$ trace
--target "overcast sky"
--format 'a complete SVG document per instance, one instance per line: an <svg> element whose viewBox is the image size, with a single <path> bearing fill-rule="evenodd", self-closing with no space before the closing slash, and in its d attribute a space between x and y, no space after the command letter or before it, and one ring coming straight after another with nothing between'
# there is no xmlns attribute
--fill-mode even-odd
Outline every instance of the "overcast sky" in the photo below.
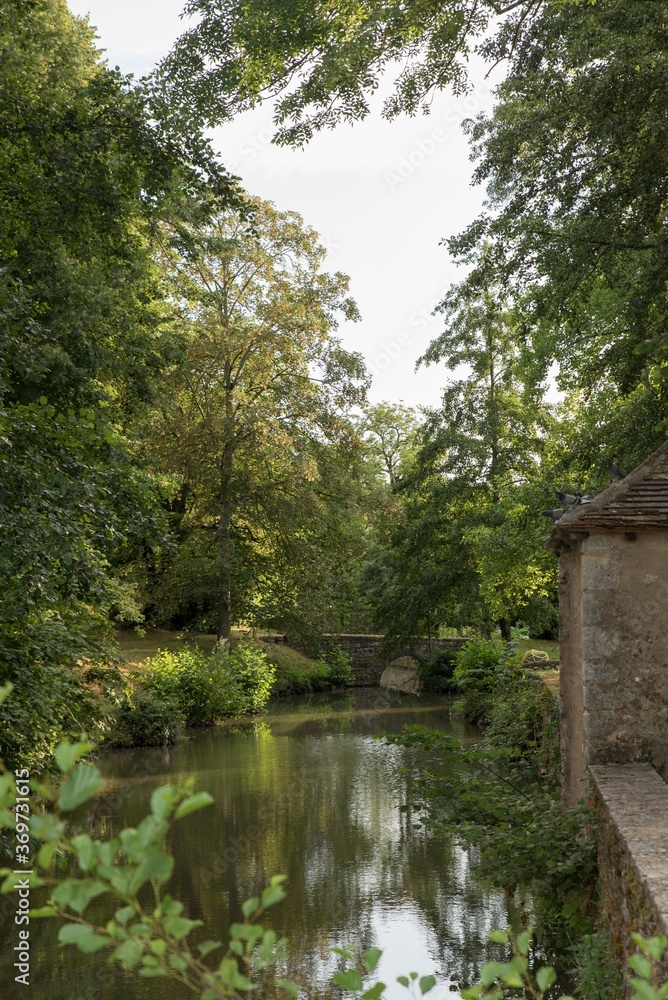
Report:
<svg viewBox="0 0 668 1000"><path fill-rule="evenodd" d="M318 135L303 152L271 145L271 108L263 107L247 113L214 133L214 143L227 167L240 176L248 192L274 202L280 210L296 210L319 232L328 251L327 268L350 274L351 290L363 315L360 323L343 325L339 332L347 347L362 352L374 379L369 399L436 405L448 373L436 366L414 372L415 361L442 327L442 318L429 315L452 281L462 277L438 241L459 231L479 213L485 192L470 185L472 166L460 123L465 118L491 107L491 85L479 70L473 94L458 99L449 94L436 95L430 115L385 122L376 114L361 123ZM71 11L90 16L110 64L137 75L147 72L168 49L185 25L180 19L182 0L68 0Z"/></svg>

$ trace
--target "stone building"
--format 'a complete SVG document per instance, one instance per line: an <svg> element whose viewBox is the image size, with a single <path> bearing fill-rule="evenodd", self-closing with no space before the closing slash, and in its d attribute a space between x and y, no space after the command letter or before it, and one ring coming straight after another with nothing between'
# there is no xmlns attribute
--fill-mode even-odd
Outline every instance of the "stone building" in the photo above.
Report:
<svg viewBox="0 0 668 1000"><path fill-rule="evenodd" d="M668 441L639 467L596 497L592 503L571 509L556 523L548 543L559 555L560 581L560 608L562 744L564 798L571 805L587 793L583 782L589 765L649 762L668 781Z"/></svg>

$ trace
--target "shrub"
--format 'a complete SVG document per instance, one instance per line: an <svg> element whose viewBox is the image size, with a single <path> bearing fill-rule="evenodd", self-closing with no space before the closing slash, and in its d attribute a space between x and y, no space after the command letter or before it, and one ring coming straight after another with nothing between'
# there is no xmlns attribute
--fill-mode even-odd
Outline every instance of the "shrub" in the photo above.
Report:
<svg viewBox="0 0 668 1000"><path fill-rule="evenodd" d="M494 641L486 639L474 639L467 642L463 648L456 653L455 658L454 680L463 691L470 691L489 692L495 687L503 671L501 651Z"/></svg>
<svg viewBox="0 0 668 1000"><path fill-rule="evenodd" d="M210 659L220 659L221 665L226 657L228 665L228 673L233 685L238 690L240 710L228 714L238 714L257 713L263 710L269 700L276 675L276 667L268 661L266 653L255 645L249 642L239 643L228 655L220 646L215 650Z"/></svg>
<svg viewBox="0 0 668 1000"><path fill-rule="evenodd" d="M452 706L453 714L462 718L466 721L473 724L485 724L489 723L493 707L493 698L490 694L474 689L466 691L463 696L457 699Z"/></svg>
<svg viewBox="0 0 668 1000"><path fill-rule="evenodd" d="M182 710L172 700L161 697L155 690L138 688L121 703L116 724L110 735L108 742L113 746L140 747L168 745L177 742L182 738L185 721Z"/></svg>
<svg viewBox="0 0 668 1000"><path fill-rule="evenodd" d="M455 665L455 651L441 651L431 659L419 662L417 669L417 674L420 684L421 690L425 692L440 693L456 690L458 685L453 676Z"/></svg>
<svg viewBox="0 0 668 1000"><path fill-rule="evenodd" d="M338 646L334 646L329 653L327 666L329 679L330 684L335 687L342 687L352 685L354 679L351 660L350 656L346 653Z"/></svg>
<svg viewBox="0 0 668 1000"><path fill-rule="evenodd" d="M211 724L226 708L224 696L228 687L222 666L212 657L207 657L200 649L186 648L175 651L161 650L145 662L144 671L145 686L163 700L173 702L183 713L186 724L190 726Z"/></svg>

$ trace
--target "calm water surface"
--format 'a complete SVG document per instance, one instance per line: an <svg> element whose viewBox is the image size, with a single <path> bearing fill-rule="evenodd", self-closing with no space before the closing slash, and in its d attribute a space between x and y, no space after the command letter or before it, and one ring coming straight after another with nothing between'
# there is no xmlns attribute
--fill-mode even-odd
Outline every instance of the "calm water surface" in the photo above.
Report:
<svg viewBox="0 0 668 1000"><path fill-rule="evenodd" d="M213 794L216 804L176 824L170 841L176 864L170 892L185 903L189 916L204 919L206 936L224 939L229 920L238 918L241 903L264 887L273 873L288 875L288 897L266 919L289 938L289 960L284 972L304 985L304 997L331 1000L341 993L327 984L339 960L328 951L332 945L373 944L384 949L378 977L393 985L386 995L393 1000L409 996L393 979L412 970L439 975L440 985L429 995L437 1000L455 995L457 982L472 980L487 957L487 930L509 922L503 894L480 886L470 875L466 855L452 841L413 829L413 818L398 807L410 797L410 778L392 775L408 752L373 738L382 731L399 732L405 724L419 723L448 732L469 743L479 738L475 728L452 719L444 699L393 695L374 688L334 695L316 695L275 706L259 723L193 731L190 739L175 748L116 752L102 756L97 764L109 781L93 812L79 818L80 830L107 837L123 826L136 825L149 810L150 794L159 784L192 784ZM15 929L5 933L0 971L0 995L4 1000L29 995L32 1000L181 1000L193 995L166 980L142 981L107 964L103 953L84 957L74 950L57 946L55 923L36 920L32 926L32 982L28 990L13 983L11 950Z"/></svg>

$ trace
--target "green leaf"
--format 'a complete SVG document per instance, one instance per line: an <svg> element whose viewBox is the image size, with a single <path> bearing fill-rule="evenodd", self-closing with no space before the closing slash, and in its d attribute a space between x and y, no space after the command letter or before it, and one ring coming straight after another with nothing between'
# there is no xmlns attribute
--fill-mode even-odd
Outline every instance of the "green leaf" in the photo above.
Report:
<svg viewBox="0 0 668 1000"><path fill-rule="evenodd" d="M191 920L184 917L168 917L163 922L163 926L168 934L177 940L179 940L188 935L193 929L202 925L202 920Z"/></svg>
<svg viewBox="0 0 668 1000"><path fill-rule="evenodd" d="M213 803L215 799L207 792L203 791L187 798L180 803L174 814L174 819L178 820Z"/></svg>
<svg viewBox="0 0 668 1000"><path fill-rule="evenodd" d="M97 857L97 848L90 836L84 834L73 837L71 843L77 854L78 863L81 870L85 872L91 869Z"/></svg>
<svg viewBox="0 0 668 1000"><path fill-rule="evenodd" d="M658 1000L657 993L651 985L645 979L640 979L632 978L630 981L635 990L633 1000Z"/></svg>
<svg viewBox="0 0 668 1000"><path fill-rule="evenodd" d="M276 981L278 985L292 996L297 998L299 994L299 988L297 984L288 980L279 977Z"/></svg>
<svg viewBox="0 0 668 1000"><path fill-rule="evenodd" d="M260 901L259 897L254 897L247 900L242 904L241 908L243 916L247 919L260 908Z"/></svg>
<svg viewBox="0 0 668 1000"><path fill-rule="evenodd" d="M64 811L70 811L89 800L104 786L104 780L97 769L87 764L77 764L61 788L58 799L58 807Z"/></svg>
<svg viewBox="0 0 668 1000"><path fill-rule="evenodd" d="M52 897L55 903L62 908L68 907L78 914L82 913L93 899L107 891L107 887L102 883L96 880L64 880L53 890Z"/></svg>
<svg viewBox="0 0 668 1000"><path fill-rule="evenodd" d="M96 934L93 929L85 924L64 924L58 932L58 939L61 944L75 944L79 950L86 954L90 954L103 948L110 944L109 938L102 937L100 934Z"/></svg>
<svg viewBox="0 0 668 1000"><path fill-rule="evenodd" d="M57 849L57 843L53 840L42 845L38 853L37 859L37 863L40 868L47 869L50 867L53 857Z"/></svg>
<svg viewBox="0 0 668 1000"><path fill-rule="evenodd" d="M135 915L135 909L131 906L126 906L116 910L115 917L116 921L123 926L127 923L130 918Z"/></svg>
<svg viewBox="0 0 668 1000"><path fill-rule="evenodd" d="M533 934L531 930L526 930L519 935L516 940L516 943L518 950L522 956L526 957L528 954Z"/></svg>
<svg viewBox="0 0 668 1000"><path fill-rule="evenodd" d="M163 819L170 817L175 807L178 796L175 787L167 785L159 787L152 792L150 803L151 811L155 817Z"/></svg>
<svg viewBox="0 0 668 1000"><path fill-rule="evenodd" d="M29 918L45 918L55 916L57 915L57 911L53 907L49 906L44 906L44 907L33 909L29 911Z"/></svg>
<svg viewBox="0 0 668 1000"><path fill-rule="evenodd" d="M78 758L89 752L93 748L93 744L88 742L79 742L72 744L68 742L61 742L56 749L54 754L57 765L62 773L69 773Z"/></svg>
<svg viewBox="0 0 668 1000"><path fill-rule="evenodd" d="M488 934L488 940L501 944L507 945L509 940L508 935L506 932L497 929L492 931Z"/></svg>
<svg viewBox="0 0 668 1000"><path fill-rule="evenodd" d="M651 979L652 967L651 962L644 955L638 954L634 954L629 958L628 963L635 972L646 979Z"/></svg>
<svg viewBox="0 0 668 1000"><path fill-rule="evenodd" d="M341 973L335 973L332 978L335 983L344 989L351 990L360 990L363 986L363 981L361 973L356 969L352 969Z"/></svg>
<svg viewBox="0 0 668 1000"><path fill-rule="evenodd" d="M332 946L329 950L332 952L341 956L354 963L355 958L351 951L336 946Z"/></svg>
<svg viewBox="0 0 668 1000"><path fill-rule="evenodd" d="M492 985L502 974L504 969L504 965L497 962L489 962L484 965L481 971L480 977L482 985L485 987Z"/></svg>
<svg viewBox="0 0 668 1000"><path fill-rule="evenodd" d="M436 986L436 978L430 975L421 977L419 983L422 996L427 993Z"/></svg>
<svg viewBox="0 0 668 1000"><path fill-rule="evenodd" d="M286 893L282 888L278 887L274 888L270 887L262 891L261 900L262 908L268 908L276 904L286 898Z"/></svg>
<svg viewBox="0 0 668 1000"><path fill-rule="evenodd" d="M401 985L408 988L410 984L410 980L405 976L402 975L397 977L396 981Z"/></svg>
<svg viewBox="0 0 668 1000"><path fill-rule="evenodd" d="M668 937L663 935L654 937L647 940L647 945L649 953L654 962L658 963L661 961L668 946Z"/></svg>
<svg viewBox="0 0 668 1000"><path fill-rule="evenodd" d="M174 954L170 954L168 960L169 966L177 971L184 971L187 967L187 963L181 956Z"/></svg>
<svg viewBox="0 0 668 1000"><path fill-rule="evenodd" d="M386 988L386 984L382 982L378 982L361 994L360 1000L378 1000L383 994Z"/></svg>
<svg viewBox="0 0 668 1000"><path fill-rule="evenodd" d="M198 950L202 958L209 954L217 948L221 947L221 942L219 941L207 940L197 945Z"/></svg>
<svg viewBox="0 0 668 1000"><path fill-rule="evenodd" d="M90 954L98 951L113 944L110 939L97 934L91 931L87 936L83 936L77 940L76 945L81 952L86 954Z"/></svg>
<svg viewBox="0 0 668 1000"><path fill-rule="evenodd" d="M6 894L18 891L19 888L24 888L26 883L31 888L35 888L46 884L44 879L35 874L29 875L21 873L10 873L5 879L0 888L0 894Z"/></svg>
<svg viewBox="0 0 668 1000"><path fill-rule="evenodd" d="M148 852L160 846L169 828L169 823L164 819L151 815L142 820L137 829L127 828L120 832L120 838L123 850L126 856L132 860L139 860Z"/></svg>
<svg viewBox="0 0 668 1000"><path fill-rule="evenodd" d="M536 974L536 981L539 988L543 993L545 992L556 982L557 978L556 972L550 967L541 967Z"/></svg>
<svg viewBox="0 0 668 1000"><path fill-rule="evenodd" d="M137 966L144 952L144 947L141 941L129 939L121 944L115 949L110 958L112 960L118 960L124 968L129 969L133 968Z"/></svg>
<svg viewBox="0 0 668 1000"><path fill-rule="evenodd" d="M382 950L372 947L365 951L363 956L363 960L365 968L369 973L373 972L377 966L382 954Z"/></svg>

